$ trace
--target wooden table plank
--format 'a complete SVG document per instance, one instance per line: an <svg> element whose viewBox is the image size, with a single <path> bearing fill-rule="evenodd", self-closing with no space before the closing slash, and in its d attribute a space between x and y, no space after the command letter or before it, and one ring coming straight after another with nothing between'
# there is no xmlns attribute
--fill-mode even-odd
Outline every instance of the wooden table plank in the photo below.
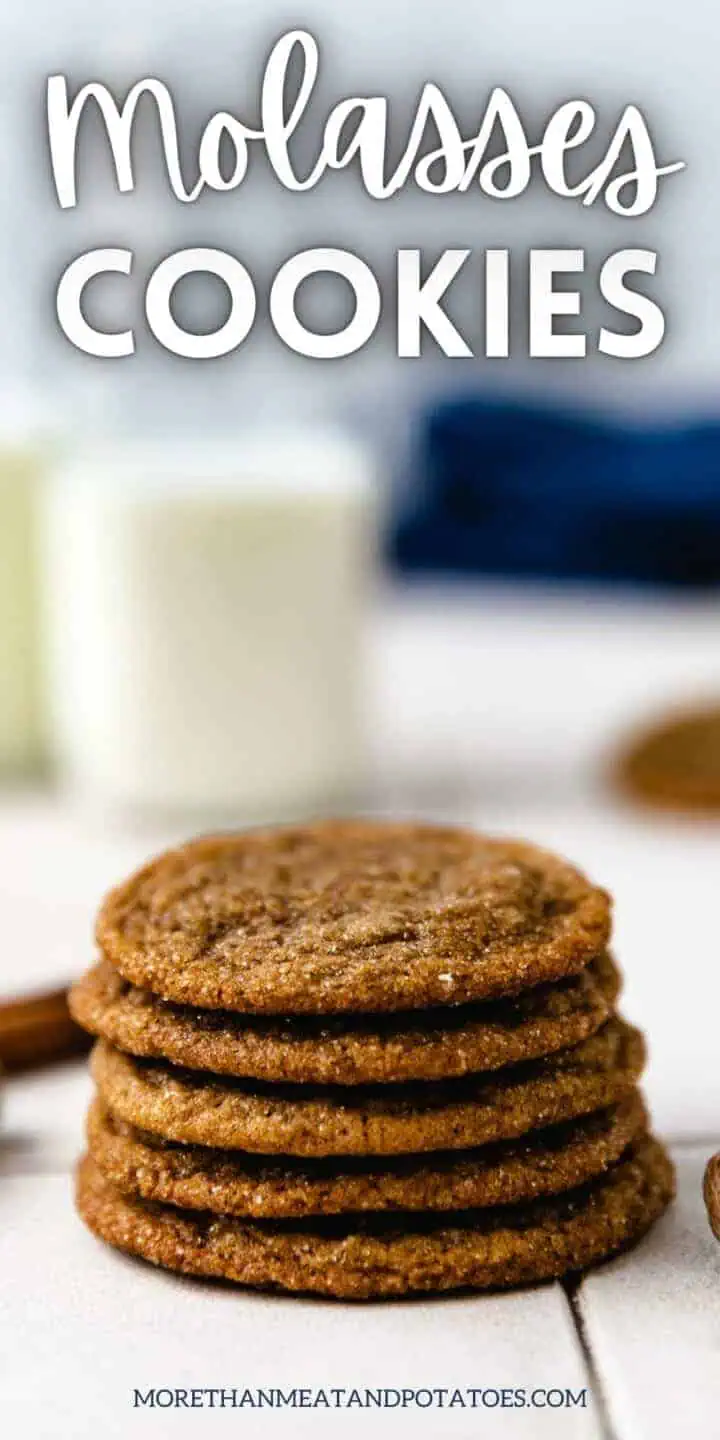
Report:
<svg viewBox="0 0 720 1440"><path fill-rule="evenodd" d="M662 1440L666 1435L682 1435L684 1440L705 1440L720 1433L720 1246L710 1232L701 1193L702 1173L710 1147L677 1150L679 1192L676 1203L655 1229L636 1250L588 1276L580 1288L578 1304L614 1433L623 1440Z"/></svg>

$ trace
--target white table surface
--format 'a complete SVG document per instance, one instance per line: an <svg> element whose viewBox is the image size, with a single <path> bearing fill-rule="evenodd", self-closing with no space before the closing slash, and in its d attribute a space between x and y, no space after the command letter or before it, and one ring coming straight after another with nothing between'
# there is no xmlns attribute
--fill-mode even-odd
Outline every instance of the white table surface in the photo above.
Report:
<svg viewBox="0 0 720 1440"><path fill-rule="evenodd" d="M601 774L614 738L657 705L720 691L720 603L616 601L491 589L384 597L373 620L367 699L374 772L366 809L462 819L492 831L525 835L567 853L616 895L616 951L626 973L625 1009L648 1033L651 1055L646 1087L658 1130L671 1142L679 1172L679 1202L639 1249L586 1278L573 1309L559 1285L506 1296L360 1308L256 1296L177 1280L115 1255L86 1235L72 1211L69 1175L80 1145L89 1085L83 1061L5 1083L0 1134L0 1412L8 1434L134 1437L241 1433L250 1437L365 1432L424 1436L615 1437L619 1440L659 1440L677 1432L707 1440L720 1414L720 1249L709 1232L700 1193L702 1167L720 1141L718 874L720 870L720 825L641 815L614 799ZM186 832L183 823L147 825L75 810L66 798L15 790L0 801L0 994L62 981L90 961L92 915L103 890L145 856ZM292 1386L587 1387L586 1409L463 1409L166 1411L131 1408L134 1387Z"/></svg>

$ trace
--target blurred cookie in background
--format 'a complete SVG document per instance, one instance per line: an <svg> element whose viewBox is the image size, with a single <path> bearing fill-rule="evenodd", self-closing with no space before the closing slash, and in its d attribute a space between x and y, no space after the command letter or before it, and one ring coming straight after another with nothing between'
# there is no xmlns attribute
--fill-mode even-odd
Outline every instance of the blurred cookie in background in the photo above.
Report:
<svg viewBox="0 0 720 1440"><path fill-rule="evenodd" d="M613 779L625 796L642 803L693 813L720 814L720 703L671 712L635 734L615 758L613 769Z"/></svg>

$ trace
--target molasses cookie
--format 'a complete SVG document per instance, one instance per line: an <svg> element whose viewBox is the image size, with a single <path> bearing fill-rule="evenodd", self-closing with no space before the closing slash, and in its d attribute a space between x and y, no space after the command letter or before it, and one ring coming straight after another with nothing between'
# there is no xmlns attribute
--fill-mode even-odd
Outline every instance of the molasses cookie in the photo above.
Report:
<svg viewBox="0 0 720 1440"><path fill-rule="evenodd" d="M496 1069L576 1045L597 1031L609 1018L621 984L619 974L611 958L605 954L576 976L533 989L511 999L381 1016L327 1016L275 1019L193 1009L162 1000L124 980L106 960L99 963L74 985L70 999L73 1016L85 1029L135 1056L167 1060L187 1068L269 1081L351 1085L393 1081L442 1079Z"/></svg>
<svg viewBox="0 0 720 1440"><path fill-rule="evenodd" d="M704 1196L711 1227L716 1236L720 1241L720 1152L708 1161L704 1179Z"/></svg>
<svg viewBox="0 0 720 1440"><path fill-rule="evenodd" d="M648 1123L642 1098L635 1092L617 1106L576 1121L534 1132L520 1141L502 1142L469 1152L437 1153L426 1159L408 1156L385 1160L379 1169L377 1161L269 1159L226 1150L181 1145L142 1131L114 1118L98 1100L93 1103L88 1119L89 1153L103 1175L123 1193L186 1208L252 1218L300 1218L308 1215L397 1210L451 1210L522 1202L574 1188L613 1165Z"/></svg>
<svg viewBox="0 0 720 1440"><path fill-rule="evenodd" d="M471 1147L518 1136L536 1128L574 1118L620 1102L634 1086L645 1062L644 1042L639 1032L617 1018L581 1045L544 1060L529 1062L491 1075L436 1082L347 1088L277 1085L233 1080L133 1058L98 1040L93 1053L92 1071L102 1099L115 1117L168 1139L218 1148L300 1156L396 1154Z"/></svg>
<svg viewBox="0 0 720 1440"><path fill-rule="evenodd" d="M432 1215L338 1217L298 1223L242 1220L145 1202L122 1195L88 1157L79 1165L76 1200L81 1214L94 1233L115 1247L177 1272L227 1279L250 1286L312 1293L355 1300L466 1288L496 1288L551 1279L596 1263L636 1242L665 1208L674 1191L672 1163L658 1142L645 1137L602 1178L559 1198L535 1201L530 1205Z"/></svg>
<svg viewBox="0 0 720 1440"><path fill-rule="evenodd" d="M457 1004L521 992L532 986L577 973L606 949L610 926L610 898L565 861L525 843L492 839L458 828L355 820L339 821L198 839L151 862L109 895L100 911L96 935L102 954L131 982L178 1004L276 1015L390 1011Z"/></svg>
<svg viewBox="0 0 720 1440"><path fill-rule="evenodd" d="M717 813L720 809L720 706L715 705L667 715L648 727L632 740L618 760L616 778L624 791L636 800L677 810Z"/></svg>

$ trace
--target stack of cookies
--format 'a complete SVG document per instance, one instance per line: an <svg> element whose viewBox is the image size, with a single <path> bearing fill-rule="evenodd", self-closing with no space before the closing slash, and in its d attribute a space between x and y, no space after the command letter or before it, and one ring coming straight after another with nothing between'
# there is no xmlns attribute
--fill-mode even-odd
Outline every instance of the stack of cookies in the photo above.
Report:
<svg viewBox="0 0 720 1440"><path fill-rule="evenodd" d="M610 899L567 863L527 844L491 839L457 828L349 820L200 839L156 859L107 897L96 928L101 960L73 989L72 1010L79 1023L99 1038L91 1061L97 1090L88 1121L89 1154L80 1164L77 1193L79 1210L92 1231L113 1245L170 1269L258 1286L356 1299L528 1283L575 1272L634 1243L663 1210L673 1193L673 1172L663 1148L651 1135L637 1084L646 1055L641 1034L616 1015L619 976L609 952Z"/></svg>

